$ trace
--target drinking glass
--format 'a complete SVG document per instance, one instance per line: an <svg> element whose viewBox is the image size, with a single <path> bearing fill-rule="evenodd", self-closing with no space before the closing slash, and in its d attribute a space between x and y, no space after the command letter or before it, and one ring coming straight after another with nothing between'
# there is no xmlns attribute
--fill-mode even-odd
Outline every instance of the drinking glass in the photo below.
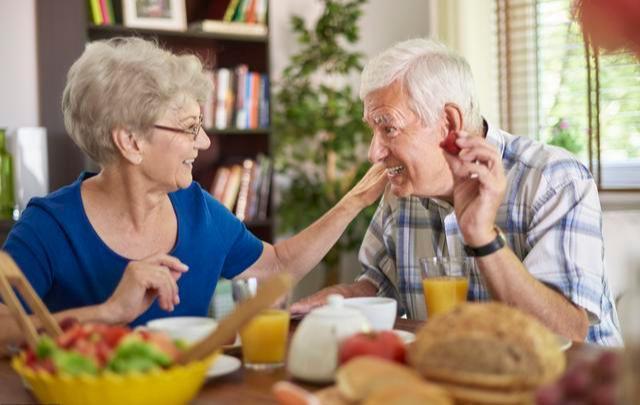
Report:
<svg viewBox="0 0 640 405"><path fill-rule="evenodd" d="M469 278L469 274L473 264L473 259L464 257L428 257L419 259L422 272L422 282L424 294L425 304L428 316L434 316L438 314L444 313L454 308L461 303L465 302L467 297Z"/></svg>
<svg viewBox="0 0 640 405"><path fill-rule="evenodd" d="M289 295L285 295L270 308L262 311L251 320L240 332L244 364L248 369L266 370L280 367L284 365L286 353L290 319L289 312ZM261 284L261 280L256 278L250 278L241 280L232 280L232 292L234 301L238 303L255 295Z"/></svg>

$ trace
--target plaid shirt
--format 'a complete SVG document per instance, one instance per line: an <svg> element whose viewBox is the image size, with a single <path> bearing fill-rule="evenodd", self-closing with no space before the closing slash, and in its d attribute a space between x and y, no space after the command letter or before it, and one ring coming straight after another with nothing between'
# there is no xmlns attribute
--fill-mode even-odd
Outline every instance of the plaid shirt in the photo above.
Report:
<svg viewBox="0 0 640 405"><path fill-rule="evenodd" d="M585 167L569 154L560 149L542 144L526 137L516 137L488 125L486 139L499 150L507 178L507 187L504 200L498 209L496 223L504 232L508 245L536 279L565 295L570 300L587 311L591 323L586 341L603 345L623 345L617 315L604 271L600 205L596 186L591 175ZM426 314L422 285L419 258L434 256L465 256L462 239L452 205L442 200L416 197L398 198L389 193L385 193L364 238L359 255L363 270L358 280L366 279L378 287L379 295L394 297L398 302L400 311L413 319L426 319ZM490 296L478 270L474 267L470 276L468 301L490 300Z"/></svg>

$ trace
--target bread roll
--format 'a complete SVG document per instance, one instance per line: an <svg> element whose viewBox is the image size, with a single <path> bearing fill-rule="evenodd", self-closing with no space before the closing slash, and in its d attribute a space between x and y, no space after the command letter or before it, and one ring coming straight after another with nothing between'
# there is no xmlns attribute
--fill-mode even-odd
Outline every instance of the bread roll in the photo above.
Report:
<svg viewBox="0 0 640 405"><path fill-rule="evenodd" d="M461 384L467 386L526 390L551 381L561 374L565 366L565 358L559 347L556 336L534 318L510 306L494 302L486 303L465 304L448 313L434 317L417 333L416 340L408 349L408 361L427 379L449 383Z"/></svg>
<svg viewBox="0 0 640 405"><path fill-rule="evenodd" d="M373 390L382 388L387 385L391 385L400 383L419 384L424 382L421 376L414 370L396 363L371 356L362 356L351 360L337 370L336 377L336 384L343 396L352 401L360 401L366 398Z"/></svg>

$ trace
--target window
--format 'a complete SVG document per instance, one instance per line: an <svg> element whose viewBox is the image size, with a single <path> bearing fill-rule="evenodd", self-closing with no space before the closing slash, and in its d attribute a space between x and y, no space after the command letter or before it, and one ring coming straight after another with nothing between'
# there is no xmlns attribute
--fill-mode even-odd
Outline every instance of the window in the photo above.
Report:
<svg viewBox="0 0 640 405"><path fill-rule="evenodd" d="M535 136L542 141L564 147L572 152L590 168L601 190L640 190L640 63L629 54L603 54L585 45L579 25L572 19L571 0L496 0L496 13L498 24L498 39L500 83L500 111L502 127L515 134Z"/></svg>

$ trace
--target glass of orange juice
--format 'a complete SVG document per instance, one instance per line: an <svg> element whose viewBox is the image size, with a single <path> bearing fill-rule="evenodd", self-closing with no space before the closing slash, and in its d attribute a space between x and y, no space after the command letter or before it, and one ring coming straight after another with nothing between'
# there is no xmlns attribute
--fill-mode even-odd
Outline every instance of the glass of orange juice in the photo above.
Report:
<svg viewBox="0 0 640 405"><path fill-rule="evenodd" d="M259 313L240 331L240 335L243 355L243 360L245 367L258 370L267 370L283 366L285 362L290 319L288 307L289 303L288 296L283 296L274 306ZM254 295L260 287L260 280L255 277L241 280L233 280L232 285L232 290L234 301L239 302Z"/></svg>
<svg viewBox="0 0 640 405"><path fill-rule="evenodd" d="M429 257L420 259L422 274L422 282L426 307L428 316L434 316L448 311L454 308L461 303L466 302L468 289L468 283L470 270L473 266L473 259L464 257Z"/></svg>

